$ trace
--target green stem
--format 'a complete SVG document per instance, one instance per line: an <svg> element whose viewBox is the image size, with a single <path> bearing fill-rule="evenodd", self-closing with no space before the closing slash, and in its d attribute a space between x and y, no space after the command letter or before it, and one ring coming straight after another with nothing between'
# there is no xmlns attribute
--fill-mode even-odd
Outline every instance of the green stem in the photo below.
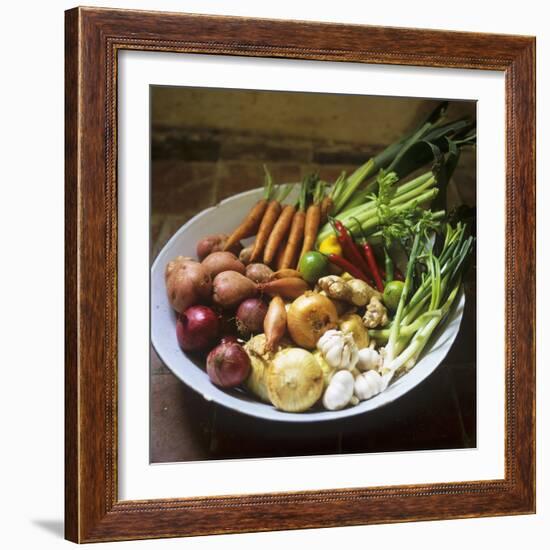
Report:
<svg viewBox="0 0 550 550"><path fill-rule="evenodd" d="M266 165L264 164L263 166L265 174L265 183L264 198L269 201L271 197L273 190L273 179Z"/></svg>
<svg viewBox="0 0 550 550"><path fill-rule="evenodd" d="M338 197L335 201L333 209L335 213L340 212L350 197L363 181L376 170L376 165L374 159L371 158L348 177L346 183Z"/></svg>
<svg viewBox="0 0 550 550"><path fill-rule="evenodd" d="M435 178L431 177L425 178L421 177L414 180L414 186L412 181L399 187L390 203L391 208L407 203L411 203L412 200L422 195L424 191L432 187L436 182ZM373 200L368 203L341 213L337 218L351 231L353 224L353 218L357 217L360 221L364 221L372 215L376 215L376 201ZM318 235L318 243L334 232L331 226L327 223L321 229Z"/></svg>
<svg viewBox="0 0 550 550"><path fill-rule="evenodd" d="M404 285L390 331L388 342L386 349L386 355L385 362L393 360L395 347L399 334L401 321L406 300L411 288L413 271L420 248L420 235L417 233L414 238L408 263L406 273Z"/></svg>
<svg viewBox="0 0 550 550"><path fill-rule="evenodd" d="M428 320L435 316L440 316L443 312L440 310L431 310L433 311L428 311L419 316L414 322L405 325L405 318L402 322L402 326L399 331L399 339L403 338L407 339L413 336L415 332L419 330ZM368 331L369 336L381 344L389 340L391 328L385 329L372 329Z"/></svg>

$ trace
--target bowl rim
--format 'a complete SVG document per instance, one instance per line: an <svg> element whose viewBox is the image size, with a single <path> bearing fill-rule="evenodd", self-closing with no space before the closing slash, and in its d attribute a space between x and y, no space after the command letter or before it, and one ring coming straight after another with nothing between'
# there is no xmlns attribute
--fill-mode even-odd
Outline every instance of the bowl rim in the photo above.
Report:
<svg viewBox="0 0 550 550"><path fill-rule="evenodd" d="M211 212L228 203L261 193L262 188L256 188L225 198L217 204L202 210L182 225L162 247L151 266L150 279L150 343L165 366L182 382L208 401L213 401L217 404L233 411L260 419L271 421L298 423L323 422L336 421L369 413L393 403L424 381L441 365L458 335L463 317L465 298L463 287L443 324L439 326L431 337L432 345L428 353L424 353L411 371L400 377L383 392L372 398L352 407L347 407L337 411L311 410L299 413L280 411L272 405L261 401L245 400L234 394L235 390L224 390L210 383L207 390L192 377L185 377L180 370L171 366L171 362L155 340L153 326L153 275L158 269L162 269L161 261L165 260L165 251L181 238L186 229ZM436 352L439 345L446 348L439 359L434 361L431 365L418 369L430 353ZM434 346L451 327L452 322L457 328L445 337L441 344ZM202 370L182 350L181 352L185 360L195 368ZM410 375L416 371L419 374L411 379ZM397 388L393 392L390 388Z"/></svg>

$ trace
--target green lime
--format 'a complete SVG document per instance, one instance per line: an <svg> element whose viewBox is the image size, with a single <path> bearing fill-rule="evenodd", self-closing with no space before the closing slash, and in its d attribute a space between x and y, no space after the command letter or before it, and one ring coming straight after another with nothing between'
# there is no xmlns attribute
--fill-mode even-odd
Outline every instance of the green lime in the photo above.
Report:
<svg viewBox="0 0 550 550"><path fill-rule="evenodd" d="M326 257L319 252L313 251L309 251L303 255L299 263L298 269L306 282L313 284L320 278L324 276L328 273L328 261Z"/></svg>
<svg viewBox="0 0 550 550"><path fill-rule="evenodd" d="M384 304L391 310L396 310L398 306L401 295L405 284L401 281L395 280L386 284L384 289L383 298Z"/></svg>

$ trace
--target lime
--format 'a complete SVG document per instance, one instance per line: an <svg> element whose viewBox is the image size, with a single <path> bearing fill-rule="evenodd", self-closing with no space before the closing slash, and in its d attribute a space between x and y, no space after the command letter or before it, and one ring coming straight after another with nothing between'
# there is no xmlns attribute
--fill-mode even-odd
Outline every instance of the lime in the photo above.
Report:
<svg viewBox="0 0 550 550"><path fill-rule="evenodd" d="M383 296L383 300L385 305L391 310L396 310L398 306L401 295L405 284L401 281L395 280L386 284L384 289Z"/></svg>
<svg viewBox="0 0 550 550"><path fill-rule="evenodd" d="M309 251L303 255L299 263L298 269L306 282L311 283L315 283L320 278L324 276L328 273L328 261L326 257L319 252L313 251Z"/></svg>

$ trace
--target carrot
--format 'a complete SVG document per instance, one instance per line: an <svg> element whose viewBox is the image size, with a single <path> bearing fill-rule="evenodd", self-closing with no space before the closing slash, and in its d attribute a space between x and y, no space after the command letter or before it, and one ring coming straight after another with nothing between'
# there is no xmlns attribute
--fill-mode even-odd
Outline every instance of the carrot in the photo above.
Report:
<svg viewBox="0 0 550 550"><path fill-rule="evenodd" d="M281 243L277 249L277 251L275 257L273 261L273 269L277 270L281 270L282 261L285 249L285 243Z"/></svg>
<svg viewBox="0 0 550 550"><path fill-rule="evenodd" d="M288 241L284 250L281 265L278 269L294 268L297 262L297 255L303 240L306 215L304 211L297 211L294 215Z"/></svg>
<svg viewBox="0 0 550 550"><path fill-rule="evenodd" d="M255 234L265 213L269 202L265 199L260 199L255 205L238 227L233 232L228 239L224 247L224 251L227 251L239 241Z"/></svg>
<svg viewBox="0 0 550 550"><path fill-rule="evenodd" d="M278 219L274 226L272 231L269 237L264 251L263 260L265 264L270 264L272 261L280 244L284 241L290 229L294 217L295 209L294 205L287 205L283 207Z"/></svg>
<svg viewBox="0 0 550 550"><path fill-rule="evenodd" d="M281 206L278 200L271 200L268 205L258 230L251 257L251 263L258 261L262 253L268 238L277 220L281 210Z"/></svg>
<svg viewBox="0 0 550 550"><path fill-rule="evenodd" d="M285 199L291 189L291 185L288 185L283 188L278 197L270 201L264 215L259 227L251 256L251 263L257 262L261 256L270 235L278 219L281 212L281 206L280 201Z"/></svg>
<svg viewBox="0 0 550 550"><path fill-rule="evenodd" d="M280 266L277 264L277 270L294 267L297 259L296 256L304 238L305 216L306 218L305 207L307 195L307 191L308 179L306 178L302 183L301 188L298 209L294 215L287 243L282 257Z"/></svg>
<svg viewBox="0 0 550 550"><path fill-rule="evenodd" d="M264 164L264 169L266 173L264 197L257 202L233 232L228 239L224 247L224 251L228 250L242 239L250 237L256 234L268 207L269 200L272 194L273 188L273 181L271 176Z"/></svg>
<svg viewBox="0 0 550 550"><path fill-rule="evenodd" d="M306 212L304 234L304 239L302 249L300 255L300 260L306 252L311 250L314 246L321 219L321 213L322 187L319 182L317 182L313 199L313 203L308 208Z"/></svg>

